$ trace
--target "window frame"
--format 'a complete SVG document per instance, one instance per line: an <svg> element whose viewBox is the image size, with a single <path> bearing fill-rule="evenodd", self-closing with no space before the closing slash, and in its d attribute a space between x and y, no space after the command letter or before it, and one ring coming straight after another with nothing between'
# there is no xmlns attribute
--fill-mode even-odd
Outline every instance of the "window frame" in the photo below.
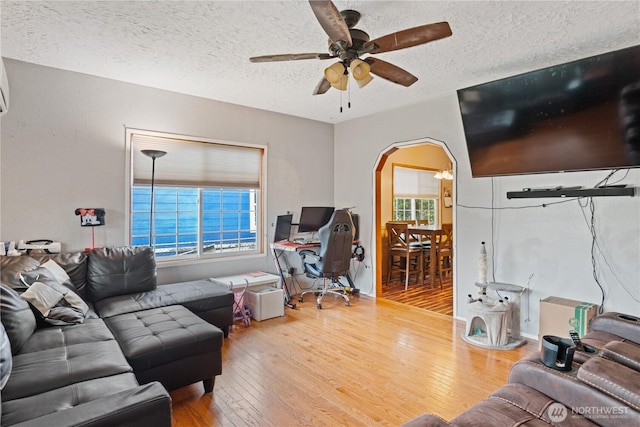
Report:
<svg viewBox="0 0 640 427"><path fill-rule="evenodd" d="M391 214L393 220L399 220L396 216L396 200L399 199L409 200L411 205L410 212L411 219L403 219L408 220L415 221L417 215L416 200L433 200L434 208L434 215L435 219L433 225L439 225L441 220L442 210L442 183L440 180L436 180L438 184L438 194L404 194L396 195L395 168L411 169L420 172L437 173L438 169L426 168L417 166L393 163L392 166L392 181L391 190L392 194L391 201ZM402 211L408 211L405 207Z"/></svg>
<svg viewBox="0 0 640 427"><path fill-rule="evenodd" d="M265 213L266 209L267 191L266 185L268 146L260 144L252 144L218 140L208 138L131 128L125 128L126 171L125 190L127 211L125 215L125 222L126 242L131 245L133 236L132 228L133 224L133 196L134 176L133 148L132 138L134 134L141 134L151 137L166 138L196 142L208 143L234 147L258 149L262 151L259 185L255 212L249 215L256 215L256 249L248 251L239 251L216 253L202 253L204 227L202 227L202 212L204 208L202 200L198 200L198 247L197 254L192 256L181 256L157 257L156 262L165 266L171 265L206 262L255 257L264 257L267 253L267 219ZM199 199L205 189L218 187L208 187L186 186L197 190ZM156 182L155 188L163 187ZM158 160L156 166L157 172L160 160Z"/></svg>

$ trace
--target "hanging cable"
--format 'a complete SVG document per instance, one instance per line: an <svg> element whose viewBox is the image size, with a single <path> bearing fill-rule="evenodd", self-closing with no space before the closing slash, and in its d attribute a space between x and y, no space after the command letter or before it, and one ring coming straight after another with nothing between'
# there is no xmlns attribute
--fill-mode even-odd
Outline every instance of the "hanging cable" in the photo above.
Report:
<svg viewBox="0 0 640 427"><path fill-rule="evenodd" d="M599 280L597 267L596 256L597 235L595 225L595 204L591 196L589 199L589 207L591 216L590 221L590 229L592 237L591 251L592 273L594 280L598 286L601 292L601 303L599 309L599 314L602 314L604 310L605 292L603 287ZM603 181L605 182L612 175L610 175Z"/></svg>

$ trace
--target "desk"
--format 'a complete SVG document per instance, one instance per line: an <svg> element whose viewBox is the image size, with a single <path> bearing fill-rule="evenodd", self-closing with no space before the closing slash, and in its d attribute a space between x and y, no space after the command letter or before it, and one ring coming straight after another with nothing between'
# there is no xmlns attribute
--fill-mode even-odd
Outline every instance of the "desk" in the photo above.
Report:
<svg viewBox="0 0 640 427"><path fill-rule="evenodd" d="M298 250L315 248L321 245L318 243L297 243L285 240L276 242L270 244L277 270L279 271L283 289L285 294L285 305L291 308L295 308L295 304L291 303L291 298L292 296L286 284L285 272L289 272L289 264L286 258L284 260L284 269L280 261L281 256L286 252L297 252ZM348 272L345 277L347 280L354 293L358 292ZM359 240L354 240L353 245L359 244Z"/></svg>
<svg viewBox="0 0 640 427"><path fill-rule="evenodd" d="M279 273L282 286L284 293L285 305L290 308L295 309L297 304L291 302L292 296L287 286L285 273L289 272L290 268L288 260L284 257L284 268L280 261L281 256L286 252L295 252L300 249L313 248L315 244L299 244L285 240L276 242L270 244L276 268ZM292 283L295 281L294 276L292 276Z"/></svg>
<svg viewBox="0 0 640 427"><path fill-rule="evenodd" d="M408 232L418 237L421 242L425 242L427 241L431 242L430 247L429 279L432 289L435 285L435 279L438 261L436 258L437 245L439 242L439 238L442 233L441 229L434 225L413 225L409 224L408 228Z"/></svg>

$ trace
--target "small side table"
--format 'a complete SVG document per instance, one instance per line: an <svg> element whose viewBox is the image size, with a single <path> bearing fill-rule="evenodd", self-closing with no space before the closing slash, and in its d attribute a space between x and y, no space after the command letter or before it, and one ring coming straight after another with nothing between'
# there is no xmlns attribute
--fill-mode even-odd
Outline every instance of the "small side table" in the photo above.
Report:
<svg viewBox="0 0 640 427"><path fill-rule="evenodd" d="M278 287L280 280L280 276L274 275L266 272L256 271L230 276L212 278L208 279L213 282L226 286L235 294L235 299L233 311L234 313L234 319L242 319L245 326L249 326L251 318L250 308L245 303L246 292L253 288Z"/></svg>

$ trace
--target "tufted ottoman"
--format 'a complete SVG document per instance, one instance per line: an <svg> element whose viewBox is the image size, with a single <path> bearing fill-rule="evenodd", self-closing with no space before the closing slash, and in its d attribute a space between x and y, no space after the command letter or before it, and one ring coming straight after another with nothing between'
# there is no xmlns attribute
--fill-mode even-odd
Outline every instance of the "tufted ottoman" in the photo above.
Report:
<svg viewBox="0 0 640 427"><path fill-rule="evenodd" d="M183 306L174 305L113 316L104 320L120 345L140 384L158 381L168 390L179 388L202 380L205 392L212 392L216 376L222 373L221 349L223 342L223 332L218 328L201 319Z"/></svg>

